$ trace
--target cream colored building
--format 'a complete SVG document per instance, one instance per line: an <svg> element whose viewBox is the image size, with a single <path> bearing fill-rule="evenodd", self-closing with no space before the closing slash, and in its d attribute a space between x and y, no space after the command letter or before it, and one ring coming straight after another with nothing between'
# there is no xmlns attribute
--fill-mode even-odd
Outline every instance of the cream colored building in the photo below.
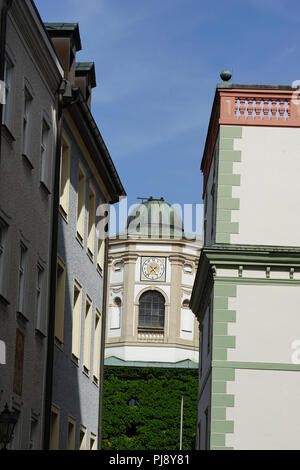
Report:
<svg viewBox="0 0 300 470"><path fill-rule="evenodd" d="M122 365L159 366L163 363L175 367L197 367L199 339L198 323L189 307L189 303L201 248L200 240L188 240L183 231L181 216L165 201L150 199L137 207L135 214L129 214L127 225L127 235L123 235L109 241L109 263L105 365Z"/></svg>
<svg viewBox="0 0 300 470"><path fill-rule="evenodd" d="M201 168L204 176L203 198L205 202L204 231L204 245L200 259L190 306L200 323L199 392L196 450L251 449L299 449L300 414L299 407L300 371L299 359L300 243L300 227L298 209L300 202L298 183L300 168L299 158L300 124L299 102L294 97L295 90L287 86L240 85L224 83L217 86Z"/></svg>

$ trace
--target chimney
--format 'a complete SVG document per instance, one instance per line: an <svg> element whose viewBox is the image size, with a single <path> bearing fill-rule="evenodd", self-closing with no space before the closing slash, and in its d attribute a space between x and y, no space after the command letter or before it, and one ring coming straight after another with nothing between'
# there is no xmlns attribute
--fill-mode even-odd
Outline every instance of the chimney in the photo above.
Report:
<svg viewBox="0 0 300 470"><path fill-rule="evenodd" d="M78 23L45 23L46 30L51 38L57 53L61 61L64 68L65 74L65 78L70 81L72 85L75 85L76 52L80 51L82 49Z"/></svg>
<svg viewBox="0 0 300 470"><path fill-rule="evenodd" d="M92 88L95 88L96 86L95 65L94 62L80 62L76 63L75 70L75 86L79 87L86 102L91 110L91 100Z"/></svg>

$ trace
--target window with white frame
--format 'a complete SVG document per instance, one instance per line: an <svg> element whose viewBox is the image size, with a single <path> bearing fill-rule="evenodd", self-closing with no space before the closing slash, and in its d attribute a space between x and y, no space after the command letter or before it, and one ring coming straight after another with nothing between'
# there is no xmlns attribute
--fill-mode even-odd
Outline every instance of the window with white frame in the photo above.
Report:
<svg viewBox="0 0 300 470"><path fill-rule="evenodd" d="M43 319L43 311L42 313L43 307L42 309L43 289L44 270L38 263L37 270L37 280L36 291L37 295L36 302L36 329L40 331L43 331L44 324Z"/></svg>
<svg viewBox="0 0 300 470"><path fill-rule="evenodd" d="M11 105L12 85L12 77L13 65L9 58L6 55L4 66L4 74L5 96L5 102L2 109L2 123L6 125L7 126L9 126L10 112Z"/></svg>
<svg viewBox="0 0 300 470"><path fill-rule="evenodd" d="M84 320L84 337L83 360L83 369L86 374L89 374L90 369L91 351L91 347L92 325L92 301L87 295L86 297L85 315Z"/></svg>
<svg viewBox="0 0 300 470"><path fill-rule="evenodd" d="M93 364L93 379L94 383L99 384L99 376L100 362L100 358L101 350L100 352L101 344L101 315L98 309L96 309L95 319L94 332L94 343Z"/></svg>
<svg viewBox="0 0 300 470"><path fill-rule="evenodd" d="M88 252L89 256L93 259L94 255L95 236L95 232L96 210L96 200L95 191L92 185L90 185L89 188L89 197L88 218Z"/></svg>
<svg viewBox="0 0 300 470"><path fill-rule="evenodd" d="M60 209L61 213L66 220L68 216L69 197L70 185L70 159L71 145L64 132L62 139L61 155L60 166Z"/></svg>
<svg viewBox="0 0 300 470"><path fill-rule="evenodd" d="M23 144L22 151L23 155L28 156L28 149L29 135L30 115L30 111L32 103L32 96L29 91L27 87L25 87L24 94L24 100L23 121Z"/></svg>
<svg viewBox="0 0 300 470"><path fill-rule="evenodd" d="M21 243L20 248L20 254L19 275L19 285L18 306L18 312L19 312L23 313L24 309L24 289L25 283L26 265L26 261L27 249L23 243Z"/></svg>
<svg viewBox="0 0 300 470"><path fill-rule="evenodd" d="M50 127L45 119L43 119L42 124L41 150L40 157L40 181L46 184L47 182L48 159L49 135Z"/></svg>

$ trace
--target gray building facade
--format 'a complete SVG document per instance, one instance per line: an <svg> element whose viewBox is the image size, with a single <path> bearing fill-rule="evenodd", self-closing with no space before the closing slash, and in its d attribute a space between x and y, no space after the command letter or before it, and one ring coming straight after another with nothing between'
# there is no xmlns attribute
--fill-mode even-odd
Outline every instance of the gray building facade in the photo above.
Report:
<svg viewBox="0 0 300 470"><path fill-rule="evenodd" d="M57 255L55 324L54 329L54 346L52 362L52 378L51 407L49 419L49 448L64 450L97 450L101 428L101 404L104 345L105 317L104 295L106 274L105 249L106 241L97 237L98 209L101 204L115 203L125 192L90 110L92 89L96 86L95 71L93 62L76 63L76 52L81 49L81 45L78 24L52 24L47 22L46 26L65 69L65 77L71 85L73 98L63 113L63 124L60 175L60 190Z"/></svg>
<svg viewBox="0 0 300 470"><path fill-rule="evenodd" d="M54 172L57 138L57 102L58 92L63 76L63 69L33 2L29 0L1 1L0 6L1 20L0 43L0 78L2 87L0 161L0 341L2 353L0 359L0 413L6 404L19 416L10 448L15 449L38 449L42 447L45 386L45 375L47 355L49 308L49 295Z"/></svg>

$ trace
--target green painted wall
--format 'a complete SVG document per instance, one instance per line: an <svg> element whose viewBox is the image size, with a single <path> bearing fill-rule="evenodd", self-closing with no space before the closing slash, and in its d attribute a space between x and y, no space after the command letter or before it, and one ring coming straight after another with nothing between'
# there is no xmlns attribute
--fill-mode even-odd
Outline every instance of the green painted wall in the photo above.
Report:
<svg viewBox="0 0 300 470"><path fill-rule="evenodd" d="M183 438L183 450L194 450L197 413L197 403L198 371L194 369L177 369L105 366L104 371L103 433L102 449L107 450L179 450L181 396L184 395ZM139 402L136 406L131 407L127 404L133 397Z"/></svg>

